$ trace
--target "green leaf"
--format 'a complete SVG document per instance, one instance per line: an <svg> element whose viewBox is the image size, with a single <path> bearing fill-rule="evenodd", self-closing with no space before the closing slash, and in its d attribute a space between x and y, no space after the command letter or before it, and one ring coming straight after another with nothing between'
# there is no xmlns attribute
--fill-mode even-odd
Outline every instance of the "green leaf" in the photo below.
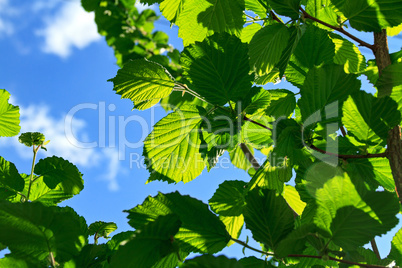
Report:
<svg viewBox="0 0 402 268"><path fill-rule="evenodd" d="M366 180L376 180L382 187L391 192L395 191L395 185L390 166L389 160L386 158L370 158L368 159L352 159L348 160L348 168L360 175L360 176Z"/></svg>
<svg viewBox="0 0 402 268"><path fill-rule="evenodd" d="M298 161L300 150L304 147L303 143L302 134L302 129L300 125L293 119L282 119L276 123L276 126L274 136L275 146L273 154L281 161L285 161L285 157L291 161L291 165Z"/></svg>
<svg viewBox="0 0 402 268"><path fill-rule="evenodd" d="M183 0L163 0L160 4L160 10L165 18L173 23L176 23L176 21L180 15L183 10L184 3L187 1Z"/></svg>
<svg viewBox="0 0 402 268"><path fill-rule="evenodd" d="M84 9L88 12L94 11L99 5L101 0L81 0L81 4Z"/></svg>
<svg viewBox="0 0 402 268"><path fill-rule="evenodd" d="M249 256L251 257L246 257L239 260L239 264L240 262L242 264L244 268L267 268L274 267L267 261L262 260L257 258L253 256Z"/></svg>
<svg viewBox="0 0 402 268"><path fill-rule="evenodd" d="M256 23L253 23L243 28L241 33L240 38L243 43L250 43L250 42L255 34L260 30L262 26L260 24Z"/></svg>
<svg viewBox="0 0 402 268"><path fill-rule="evenodd" d="M282 79L292 55L294 52L297 46L299 41L302 37L304 33L304 27L294 27L294 26L289 28L289 31L290 35L288 43L285 49L282 53L281 57L276 67L279 71L278 78L279 80Z"/></svg>
<svg viewBox="0 0 402 268"><path fill-rule="evenodd" d="M251 65L256 74L260 76L268 73L272 71L281 58L282 52L286 49L285 43L286 45L290 37L289 29L285 25L281 24L272 24L274 25L269 25L262 28L255 34L249 44L250 65Z"/></svg>
<svg viewBox="0 0 402 268"><path fill-rule="evenodd" d="M255 240L262 243L274 251L279 242L287 236L294 228L294 217L292 212L284 199L273 190L255 188L254 190L250 191L246 199L247 204L244 211L246 226L252 233Z"/></svg>
<svg viewBox="0 0 402 268"><path fill-rule="evenodd" d="M234 1L224 0L186 0L184 3L183 9L179 17L176 21L176 23L179 27L179 31L178 35L182 38L185 46L193 43L197 41L203 41L206 37L214 33L220 33L227 32L233 35L239 35L243 27L244 22L243 15L243 11L245 8L244 1L238 0Z"/></svg>
<svg viewBox="0 0 402 268"><path fill-rule="evenodd" d="M369 32L378 32L387 27L397 26L402 23L402 2L398 0L332 0L332 2L345 16L349 21L351 26L357 30Z"/></svg>
<svg viewBox="0 0 402 268"><path fill-rule="evenodd" d="M360 73L364 71L366 67L366 62L365 58L361 53L359 49L351 42L334 33L329 33L329 36L332 40L335 46L335 51L334 62L335 64L344 65L344 69L345 73L356 73L354 74Z"/></svg>
<svg viewBox="0 0 402 268"><path fill-rule="evenodd" d="M236 110L239 111L239 110L251 115L256 113L267 108L269 106L270 102L270 93L269 91L259 87L253 87L245 98L245 100L241 103L237 103L236 106Z"/></svg>
<svg viewBox="0 0 402 268"><path fill-rule="evenodd" d="M62 201L70 198L74 196L74 194L70 192L70 193L66 192L62 184L60 183L55 187L53 189L48 187L46 183L44 182L43 177L34 177L32 182L30 191L29 200L33 202L40 202L47 206L52 206L56 205ZM29 176L26 176L25 181L26 179L26 185L24 191L22 192L26 197L29 183ZM79 192L74 193L78 194Z"/></svg>
<svg viewBox="0 0 402 268"><path fill-rule="evenodd" d="M329 121L339 121L341 117L341 110L342 104L347 98L347 96L356 92L360 89L361 83L354 74L346 74L344 71L342 66L336 65L324 65L323 67L317 68L312 68L308 73L301 90L301 98L297 101L301 112L303 122L307 128L307 126L315 123ZM349 113L349 111L344 112Z"/></svg>
<svg viewBox="0 0 402 268"><path fill-rule="evenodd" d="M195 97L187 92L183 94L183 92L179 91L173 91L170 95L164 98L160 101L160 104L165 111L174 111L175 109L179 109L184 106L192 106L190 105L197 106L206 107L208 104Z"/></svg>
<svg viewBox="0 0 402 268"><path fill-rule="evenodd" d="M267 16L268 10L267 11L268 6L263 1L255 0L245 0L245 9L253 12L259 16L260 18L264 18Z"/></svg>
<svg viewBox="0 0 402 268"><path fill-rule="evenodd" d="M108 255L107 248L105 244L98 245L92 244L88 244L83 247L83 248L80 253L80 254L64 264L63 268L69 268L90 267L94 267L101 266L107 263L107 259Z"/></svg>
<svg viewBox="0 0 402 268"><path fill-rule="evenodd" d="M294 55L298 63L303 67L310 69L315 66L319 66L323 64L327 64L332 63L335 55L335 45L329 37L327 31L309 24L303 35L300 39L294 51Z"/></svg>
<svg viewBox="0 0 402 268"><path fill-rule="evenodd" d="M312 16L316 18L333 26L338 27L339 25L338 20L339 12L336 12L336 10L334 6L331 2L330 0L308 0L306 6L306 12ZM320 23L316 22L311 22L316 26L322 28L326 30L333 30L329 28Z"/></svg>
<svg viewBox="0 0 402 268"><path fill-rule="evenodd" d="M19 107L8 103L10 96L9 92L3 89L0 89L0 137L3 136L9 137L14 136L18 134L20 130L20 125L19 127L20 120Z"/></svg>
<svg viewBox="0 0 402 268"><path fill-rule="evenodd" d="M209 204L212 210L217 214L224 216L238 216L242 214L245 203L244 195L243 193L246 185L247 184L243 181L234 180L236 181L226 181L220 184L218 188L211 199L209 200Z"/></svg>
<svg viewBox="0 0 402 268"><path fill-rule="evenodd" d="M243 266L235 259L230 259L223 255L218 256L208 255L202 255L185 261L180 267L183 268L243 268Z"/></svg>
<svg viewBox="0 0 402 268"><path fill-rule="evenodd" d="M46 207L39 203L12 203L0 201L0 228L8 232L0 232L0 242L8 246L11 252L17 256L25 258L32 258L41 261L46 259L51 252L58 262L64 262L79 254L80 250L84 246L86 238L84 229L81 226L81 219L71 208L67 207L62 208L58 207Z"/></svg>
<svg viewBox="0 0 402 268"><path fill-rule="evenodd" d="M299 14L300 0L268 0L269 5L271 6L274 11L280 15L291 17L293 19L297 19L299 16Z"/></svg>
<svg viewBox="0 0 402 268"><path fill-rule="evenodd" d="M45 141L45 137L42 133L38 132L27 132L21 134L18 139L20 143L21 143L28 147L32 147L34 145L36 146L43 145Z"/></svg>
<svg viewBox="0 0 402 268"><path fill-rule="evenodd" d="M25 183L24 180L18 172L17 168L15 166L12 162L7 161L2 157L0 155L0 189L4 187L7 189L8 187L12 189L12 190L19 191L21 192L24 188Z"/></svg>
<svg viewBox="0 0 402 268"><path fill-rule="evenodd" d="M226 229L229 234L232 238L238 239L241 233L244 223L244 217L242 214L238 216L219 216L219 218L223 223L226 227ZM227 245L228 246L229 246L235 243L233 240L230 240Z"/></svg>
<svg viewBox="0 0 402 268"><path fill-rule="evenodd" d="M197 109L191 106L187 106L168 115L155 124L153 130L144 141L144 149L143 153L148 170L152 173L148 181L158 180L162 180L170 182L178 182L182 181L185 183L191 181L201 173L205 166L204 160L202 158L199 149L201 142L199 130L202 121L202 117Z"/></svg>
<svg viewBox="0 0 402 268"><path fill-rule="evenodd" d="M140 205L128 211L129 224L136 229L142 229L144 225L155 220L158 216L163 215L175 214L178 215L182 223L180 230L175 236L175 239L180 242L180 247L183 251L190 252L208 253L213 254L223 249L229 241L229 235L226 230L225 225L220 221L218 217L209 210L207 205L196 199L186 196L182 196L177 192L166 194L159 193L156 197L149 197Z"/></svg>
<svg viewBox="0 0 402 268"><path fill-rule="evenodd" d="M280 242L275 252L276 257L283 258L291 254L298 254L304 251L306 247L307 238L313 234L317 232L316 227L312 224L304 224L294 230L284 239Z"/></svg>
<svg viewBox="0 0 402 268"><path fill-rule="evenodd" d="M235 149L229 152L230 159L233 165L240 169L242 169L246 171L248 171L252 166L248 160L245 156L240 146L237 146ZM246 145L252 153L254 153L254 149L250 146L248 145Z"/></svg>
<svg viewBox="0 0 402 268"><path fill-rule="evenodd" d="M396 264L396 265L400 266L402 263L402 229L400 229L395 235L392 240L391 245L391 250L387 258L391 260L395 260Z"/></svg>
<svg viewBox="0 0 402 268"><path fill-rule="evenodd" d="M269 90L269 92L271 96L271 100L270 104L266 110L266 114L273 117L278 118L282 116L289 117L293 112L296 106L296 102L295 95L294 93L288 90L284 89L278 89L276 90Z"/></svg>
<svg viewBox="0 0 402 268"><path fill-rule="evenodd" d="M378 97L389 96L396 102L398 106L398 110L402 113L402 63L397 63L386 67L382 72L381 76L375 85L378 89Z"/></svg>
<svg viewBox="0 0 402 268"><path fill-rule="evenodd" d="M368 93L360 91L350 96L345 102L343 106L343 116L342 121L349 132L362 142L365 142L373 145L386 142L388 131L396 125L401 122L401 115L397 108L397 103L389 97L377 98Z"/></svg>
<svg viewBox="0 0 402 268"><path fill-rule="evenodd" d="M253 122L246 120L242 127L242 139L248 144L258 149L265 148L271 146L273 142L272 139L272 131L269 129L272 129L272 118L262 115L255 115L247 119L255 121ZM254 124L256 122L262 125Z"/></svg>
<svg viewBox="0 0 402 268"><path fill-rule="evenodd" d="M298 192L293 186L289 185L285 185L284 190L282 194L284 198L290 207L299 215L300 215L303 213L305 206L306 208L306 203L302 201Z"/></svg>
<svg viewBox="0 0 402 268"><path fill-rule="evenodd" d="M12 254L8 255L4 256L6 257L0 259L0 267L4 267L21 268L42 268L44 264L40 264L35 262L31 262L27 260L17 258L12 256Z"/></svg>
<svg viewBox="0 0 402 268"><path fill-rule="evenodd" d="M181 55L181 61L183 69L187 79L192 83L191 88L212 104L223 105L231 100L235 102L245 95L250 90L252 78L249 74L250 69L248 64L247 45L242 43L237 37L226 34L216 34L200 43L198 42L185 48Z"/></svg>
<svg viewBox="0 0 402 268"><path fill-rule="evenodd" d="M97 221L89 225L88 230L90 236L93 235L95 235L96 239L100 237L102 237L106 239L109 238L108 235L117 229L117 225L113 222L109 222Z"/></svg>
<svg viewBox="0 0 402 268"><path fill-rule="evenodd" d="M76 166L60 157L54 156L39 160L34 169L34 173L40 176L43 176L43 180L50 189L55 189L59 184L64 193L74 195L79 193L84 187L83 182L82 175Z"/></svg>
<svg viewBox="0 0 402 268"><path fill-rule="evenodd" d="M316 197L317 209L314 218L314 222L322 231L326 236L328 235L334 243L346 250L352 250L367 243L376 236L384 234L390 230L397 224L398 220L395 215L399 212L399 205L393 193L385 192L376 192L368 191L362 182L357 180L352 180L347 173L343 172L340 168L333 168L324 164L319 164L312 167L306 177L308 183L307 188L312 195ZM321 178L327 178L324 182Z"/></svg>
<svg viewBox="0 0 402 268"><path fill-rule="evenodd" d="M146 101L153 102L153 100L163 98L169 95L172 91L175 84L172 77L163 66L145 59L139 59L137 60L129 61L124 65L122 69L118 70L116 77L109 80L113 82L115 92L125 98L130 99L134 102L142 102Z"/></svg>
<svg viewBox="0 0 402 268"><path fill-rule="evenodd" d="M264 188L276 191L278 193L282 193L284 189L284 183L290 180L292 176L292 169L285 163L282 165L275 166L271 166L270 161L266 160L263 165L259 168L257 172L250 181L247 186L247 192L255 188L255 187Z"/></svg>
<svg viewBox="0 0 402 268"><path fill-rule="evenodd" d="M132 239L124 245L119 247L118 251L113 255L110 267L131 267L146 268L151 267L164 257L178 249L173 237L179 230L181 222L177 215L170 214L170 215L159 216L155 221L149 223L139 230L136 231Z"/></svg>

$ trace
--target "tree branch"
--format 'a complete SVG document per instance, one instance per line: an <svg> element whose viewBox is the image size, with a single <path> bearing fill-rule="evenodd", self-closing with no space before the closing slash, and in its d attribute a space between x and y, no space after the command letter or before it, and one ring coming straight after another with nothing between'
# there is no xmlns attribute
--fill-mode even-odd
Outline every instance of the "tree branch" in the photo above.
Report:
<svg viewBox="0 0 402 268"><path fill-rule="evenodd" d="M360 46L364 46L370 49L374 52L377 46L369 44L346 31L341 27L337 27L329 24L319 19L314 17L309 14L301 7L299 8L305 18L308 19L312 20L321 24L327 27L337 31L347 36L353 40L359 43Z"/></svg>
<svg viewBox="0 0 402 268"><path fill-rule="evenodd" d="M359 159L374 158L387 157L388 152L374 154L358 155L349 155L339 154L328 152L313 145L310 145L309 148L321 153L333 156L335 156L342 159Z"/></svg>
<svg viewBox="0 0 402 268"><path fill-rule="evenodd" d="M330 260L338 262L347 264L356 265L360 267L371 268L386 268L386 266L363 264L346 260L336 258L332 257L329 257ZM274 253L270 252L265 252L250 246L246 243L240 240L239 240L232 237L230 239L239 244L249 249L267 256L274 256ZM309 255L297 254L293 254L286 256L289 257L307 258L322 259L322 256Z"/></svg>
<svg viewBox="0 0 402 268"><path fill-rule="evenodd" d="M249 149L246 144L242 143L239 144L241 145L239 145L245 156L252 166L256 171L260 168L260 165L253 155Z"/></svg>
<svg viewBox="0 0 402 268"><path fill-rule="evenodd" d="M375 240L375 238L373 238L370 242L371 244L371 248L372 246L373 251L376 255L379 260L381 260L381 257L378 249L377 244Z"/></svg>

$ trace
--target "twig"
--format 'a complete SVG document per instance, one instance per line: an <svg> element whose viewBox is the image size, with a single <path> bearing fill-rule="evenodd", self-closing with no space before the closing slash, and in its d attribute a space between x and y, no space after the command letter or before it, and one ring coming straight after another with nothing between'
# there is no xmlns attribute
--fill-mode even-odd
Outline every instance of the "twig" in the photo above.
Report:
<svg viewBox="0 0 402 268"><path fill-rule="evenodd" d="M283 22L278 18L274 12L270 11L270 15L272 16L272 19L278 22L283 24Z"/></svg>
<svg viewBox="0 0 402 268"><path fill-rule="evenodd" d="M243 118L243 120L251 122L266 129L270 131L274 131L272 129L264 125L253 120L249 118L244 115Z"/></svg>
<svg viewBox="0 0 402 268"><path fill-rule="evenodd" d="M314 17L309 14L301 7L299 9L303 14L306 19L309 19L319 23L327 27L337 31L347 36L353 40L359 43L360 46L364 46L370 49L374 52L376 48L375 45L368 44L368 43L360 39L346 31L341 27L334 26L329 24Z"/></svg>
<svg viewBox="0 0 402 268"><path fill-rule="evenodd" d="M372 246L373 251L376 255L379 260L381 260L381 258L376 242L374 237L370 242L371 244L371 248Z"/></svg>
<svg viewBox="0 0 402 268"><path fill-rule="evenodd" d="M329 257L330 260L335 261L341 263L349 264L353 265L357 265L361 267L370 268L386 268L386 266L363 264L346 260L336 258L332 257ZM274 253L270 252L261 251L261 250L254 248L250 246L246 243L240 240L239 240L232 237L230 239L239 244L247 248L259 253L263 254L267 256L274 256ZM286 257L310 258L318 259L322 259L322 256L309 255L297 254L291 254Z"/></svg>
<svg viewBox="0 0 402 268"><path fill-rule="evenodd" d="M242 143L239 144L241 145L239 145L243 152L245 156L252 166L256 171L260 168L260 165L253 155L249 149L246 144Z"/></svg>
<svg viewBox="0 0 402 268"><path fill-rule="evenodd" d="M309 148L321 153L333 156L335 156L342 159L359 159L374 158L378 158L387 157L388 152L379 153L375 154L357 155L349 155L339 154L328 152L313 145L310 145Z"/></svg>
<svg viewBox="0 0 402 268"><path fill-rule="evenodd" d="M340 129L343 136L346 136L347 134L345 129L344 126L341 126Z"/></svg>

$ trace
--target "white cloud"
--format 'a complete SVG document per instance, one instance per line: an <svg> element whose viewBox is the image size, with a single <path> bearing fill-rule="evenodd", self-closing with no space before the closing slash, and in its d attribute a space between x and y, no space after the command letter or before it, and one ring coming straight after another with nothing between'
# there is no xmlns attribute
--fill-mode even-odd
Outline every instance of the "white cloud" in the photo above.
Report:
<svg viewBox="0 0 402 268"><path fill-rule="evenodd" d="M62 116L58 118L54 117L47 106L30 105L29 107L20 107L21 133L28 132L42 132L50 142L46 147L48 151L40 150L40 156L45 157L55 155L63 158L82 168L87 168L101 171L98 177L108 183L109 190L114 191L118 190L118 186L117 177L122 169L118 156L118 152L116 148L100 148L96 147L90 148L81 148L74 145L70 142L72 139L67 137L65 129L65 122L66 116ZM22 158L31 158L30 149L19 143L17 137L7 138L8 142L0 143L0 147L12 147L18 154ZM81 119L74 118L71 122L74 136L81 141L86 140L89 134L86 130L86 122ZM14 99L12 103L16 103Z"/></svg>
<svg viewBox="0 0 402 268"><path fill-rule="evenodd" d="M14 27L9 18L16 15L16 10L10 6L9 1L7 0L0 0L0 16L1 14L0 23L0 37L3 36L8 36L13 34L14 32Z"/></svg>
<svg viewBox="0 0 402 268"><path fill-rule="evenodd" d="M42 50L47 53L55 54L63 58L67 57L71 54L74 47L82 49L94 42L98 41L102 38L97 32L97 27L94 21L94 13L87 13L81 6L79 1L73 1L69 2L65 2L60 9L50 18L46 19L45 24L46 24L45 28L37 31L37 35L44 37L45 41Z"/></svg>

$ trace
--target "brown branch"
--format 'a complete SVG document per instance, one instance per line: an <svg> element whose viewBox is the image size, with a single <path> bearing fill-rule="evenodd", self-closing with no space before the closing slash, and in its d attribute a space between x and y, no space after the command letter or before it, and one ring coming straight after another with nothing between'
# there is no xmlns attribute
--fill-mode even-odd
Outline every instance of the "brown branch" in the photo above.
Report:
<svg viewBox="0 0 402 268"><path fill-rule="evenodd" d="M344 126L341 126L340 129L343 136L346 136L347 134L345 129Z"/></svg>
<svg viewBox="0 0 402 268"><path fill-rule="evenodd" d="M309 148L321 153L333 156L335 156L342 159L359 159L374 158L387 157L388 152L374 154L358 155L349 155L339 154L328 152L313 145L310 145Z"/></svg>
<svg viewBox="0 0 402 268"><path fill-rule="evenodd" d="M341 263L349 264L352 265L356 265L360 267L371 268L386 268L386 266L364 264L350 261L336 258L332 257L329 257L329 260L335 261ZM250 246L246 243L240 240L239 240L232 237L230 239L239 244L249 249L267 256L274 256L274 253L270 252L265 252ZM292 254L287 256L288 257L307 258L322 259L322 256L309 255L297 254Z"/></svg>
<svg viewBox="0 0 402 268"><path fill-rule="evenodd" d="M373 251L376 255L379 260L381 260L381 257L378 249L377 244L375 240L375 238L373 238L370 242L371 244L371 248L372 246Z"/></svg>
<svg viewBox="0 0 402 268"><path fill-rule="evenodd" d="M244 115L243 119L246 121L248 121L264 128L270 131L274 131L272 129L264 125L253 120L249 118Z"/></svg>
<svg viewBox="0 0 402 268"><path fill-rule="evenodd" d="M327 23L319 19L314 17L309 14L301 7L300 6L300 10L303 14L304 18L312 20L321 24L327 27L337 31L347 36L358 43L359 43L360 46L364 46L370 49L374 52L377 46L369 44L346 31L341 27L334 26Z"/></svg>
<svg viewBox="0 0 402 268"><path fill-rule="evenodd" d="M256 171L260 168L260 165L253 155L249 149L246 144L242 143L239 144L241 145L239 145L245 156L252 166Z"/></svg>
<svg viewBox="0 0 402 268"><path fill-rule="evenodd" d="M274 12L270 11L270 15L272 16L272 19L282 24L284 23L278 18Z"/></svg>

